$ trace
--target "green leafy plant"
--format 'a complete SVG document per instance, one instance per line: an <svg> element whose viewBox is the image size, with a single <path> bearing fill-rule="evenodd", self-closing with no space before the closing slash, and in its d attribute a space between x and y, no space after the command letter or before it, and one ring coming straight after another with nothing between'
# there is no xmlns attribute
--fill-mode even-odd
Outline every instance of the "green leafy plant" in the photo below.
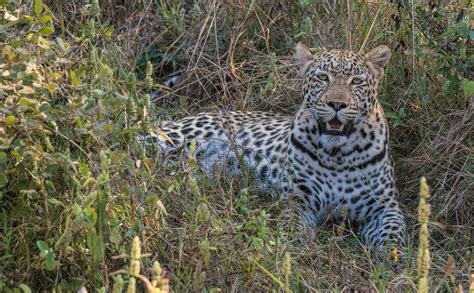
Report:
<svg viewBox="0 0 474 293"><path fill-rule="evenodd" d="M44 262L46 270L54 270L57 266L57 262L55 259L56 257L54 252L52 248L50 248L48 244L44 241L38 240L37 242L37 246L40 251L40 256L44 258Z"/></svg>

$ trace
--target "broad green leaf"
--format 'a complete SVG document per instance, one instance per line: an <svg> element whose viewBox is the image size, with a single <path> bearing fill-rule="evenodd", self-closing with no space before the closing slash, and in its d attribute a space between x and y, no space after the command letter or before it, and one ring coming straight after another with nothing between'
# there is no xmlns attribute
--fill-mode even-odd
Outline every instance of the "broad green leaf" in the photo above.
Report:
<svg viewBox="0 0 474 293"><path fill-rule="evenodd" d="M49 35L53 33L54 31L55 30L51 27L47 26L44 27L39 30L39 32L40 34L45 35Z"/></svg>
<svg viewBox="0 0 474 293"><path fill-rule="evenodd" d="M23 290L24 293L30 293L32 292L30 287L27 285L23 283L19 285L19 288Z"/></svg>
<svg viewBox="0 0 474 293"><path fill-rule="evenodd" d="M51 106L48 102L44 102L40 107L40 109L39 107L40 112L44 112L48 111L51 107Z"/></svg>
<svg viewBox="0 0 474 293"><path fill-rule="evenodd" d="M35 19L31 16L29 15L24 15L21 17L21 21L26 22L31 22Z"/></svg>
<svg viewBox="0 0 474 293"><path fill-rule="evenodd" d="M54 270L56 268L57 264L57 263L54 258L55 258L54 253L50 252L48 252L45 257L45 266L47 270Z"/></svg>
<svg viewBox="0 0 474 293"><path fill-rule="evenodd" d="M49 203L56 206L64 206L64 204L60 201L57 199L53 198L49 198L48 200L48 204Z"/></svg>
<svg viewBox="0 0 474 293"><path fill-rule="evenodd" d="M294 39L297 39L306 35L308 33L304 32L301 32L297 33L294 37Z"/></svg>
<svg viewBox="0 0 474 293"><path fill-rule="evenodd" d="M465 97L468 98L474 95L474 81L470 80L463 80L462 82L462 86L464 94Z"/></svg>
<svg viewBox="0 0 474 293"><path fill-rule="evenodd" d="M34 8L33 10L35 15L38 16L42 12L44 8L44 4L43 4L42 0L34 0Z"/></svg>
<svg viewBox="0 0 474 293"><path fill-rule="evenodd" d="M41 22L39 23L52 23L53 21L51 16L49 15L45 15L41 17L39 21Z"/></svg>
<svg viewBox="0 0 474 293"><path fill-rule="evenodd" d="M7 154L4 152L0 152L0 164L4 164L7 160Z"/></svg>
<svg viewBox="0 0 474 293"><path fill-rule="evenodd" d="M39 35L40 34L34 33L29 33L26 37L27 40L32 42L34 43L38 43Z"/></svg>
<svg viewBox="0 0 474 293"><path fill-rule="evenodd" d="M22 157L20 153L16 150L12 150L10 154L14 157L18 159L20 159Z"/></svg>
<svg viewBox="0 0 474 293"><path fill-rule="evenodd" d="M44 252L48 250L49 248L49 246L45 241L39 240L36 242L37 246L41 252Z"/></svg>
<svg viewBox="0 0 474 293"><path fill-rule="evenodd" d="M7 185L8 181L8 179L6 175L2 173L0 173L0 187L3 187Z"/></svg>

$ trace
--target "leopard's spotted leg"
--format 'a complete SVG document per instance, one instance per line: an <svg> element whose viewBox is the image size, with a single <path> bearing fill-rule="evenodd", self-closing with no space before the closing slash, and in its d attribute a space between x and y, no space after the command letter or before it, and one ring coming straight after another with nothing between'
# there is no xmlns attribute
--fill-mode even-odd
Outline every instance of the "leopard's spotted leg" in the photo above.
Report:
<svg viewBox="0 0 474 293"><path fill-rule="evenodd" d="M401 248L405 245L405 223L403 215L397 206L392 207L388 204L383 204L381 203L375 206L372 210L373 212L369 214L365 220L361 222L361 229L360 233L364 243L370 246L382 247L388 245L392 245Z"/></svg>

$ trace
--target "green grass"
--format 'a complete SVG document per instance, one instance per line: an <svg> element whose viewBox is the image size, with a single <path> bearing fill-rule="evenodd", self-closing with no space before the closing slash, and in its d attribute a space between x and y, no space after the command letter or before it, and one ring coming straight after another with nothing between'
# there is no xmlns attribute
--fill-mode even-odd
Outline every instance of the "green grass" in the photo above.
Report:
<svg viewBox="0 0 474 293"><path fill-rule="evenodd" d="M431 219L430 226L431 267L427 282L431 292L459 292L459 288L468 289L473 266L473 230L472 203L474 199L473 115L472 30L472 9L467 1L447 1L431 6L416 2L414 7L371 1L198 1L100 1L100 8L81 1L0 1L0 291L69 291L84 287L91 291L110 290L122 278L126 289L133 274L129 257L133 237L141 237L141 274L152 280L158 278L152 267L157 260L173 291L284 291L341 290L416 291L418 282L417 265L418 237L417 207L420 177L426 176L431 189ZM344 48L363 52L381 43L390 46L393 56L378 92L391 126L391 150L395 163L400 202L408 222L408 246L401 262L392 263L390 250L376 255L361 244L356 236L346 225L326 225L315 230L313 237L298 229L292 200L275 200L257 190L251 177L209 179L199 172L192 157L166 166L155 152L135 143L135 134L155 128L160 121L180 118L195 112L211 110L268 110L292 114L300 104L300 79L291 57L294 45L300 41L316 50ZM159 88L166 76L183 70L183 80L174 91L167 90L151 103L146 95ZM137 279L137 291L144 290L145 284Z"/></svg>

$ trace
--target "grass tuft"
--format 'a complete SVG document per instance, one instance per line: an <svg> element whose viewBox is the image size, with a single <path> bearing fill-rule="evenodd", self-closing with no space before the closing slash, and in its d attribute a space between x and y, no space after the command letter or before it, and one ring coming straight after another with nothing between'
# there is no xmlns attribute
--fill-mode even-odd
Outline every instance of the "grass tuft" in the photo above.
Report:
<svg viewBox="0 0 474 293"><path fill-rule="evenodd" d="M428 276L425 253L429 239L429 291L449 292L472 287L473 207L474 196L473 117L474 110L472 60L471 1L400 1L396 3L341 1L230 1L118 0L86 1L0 0L0 291L106 291L121 292L125 290L210 291L416 291ZM389 253L382 259L363 246L348 225L326 225L308 233L298 229L291 200L273 201L256 189L251 175L231 179L220 173L211 181L196 168L198 158L185 158L170 164L135 140L139 133L150 130L161 136L156 127L164 120L176 119L205 110L262 110L292 114L300 106L301 80L291 55L294 47L300 41L318 52L330 47L365 51L383 43L392 49L392 58L378 94L390 126L390 141L401 205L408 221L407 248L395 271ZM431 209L429 231L416 220L420 177L429 178ZM167 78L181 72L172 90L163 83Z"/></svg>

